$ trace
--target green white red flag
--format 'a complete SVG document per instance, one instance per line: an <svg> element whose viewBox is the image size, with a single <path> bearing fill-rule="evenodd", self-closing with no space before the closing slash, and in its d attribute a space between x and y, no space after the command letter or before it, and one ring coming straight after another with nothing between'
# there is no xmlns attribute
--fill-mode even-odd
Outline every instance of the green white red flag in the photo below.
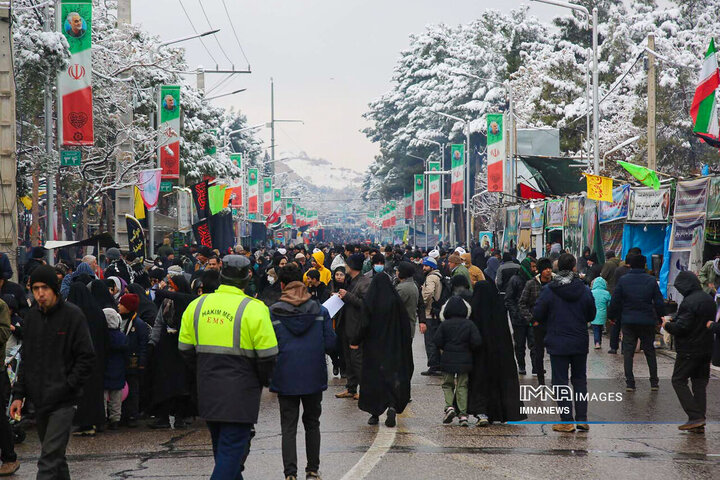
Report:
<svg viewBox="0 0 720 480"><path fill-rule="evenodd" d="M505 175L506 151L504 133L504 114L487 114L487 188L489 192L503 192Z"/></svg>
<svg viewBox="0 0 720 480"><path fill-rule="evenodd" d="M176 85L164 85L160 87L158 102L159 115L158 130L158 141L160 164L162 171L162 179L179 179L180 116L180 86Z"/></svg>
<svg viewBox="0 0 720 480"><path fill-rule="evenodd" d="M451 145L451 204L464 204L464 186L465 148L464 144L458 144L454 145Z"/></svg>
<svg viewBox="0 0 720 480"><path fill-rule="evenodd" d="M428 181L429 189L429 202L428 211L440 211L440 175L429 175ZM430 171L440 171L440 162L429 162L428 166Z"/></svg>
<svg viewBox="0 0 720 480"><path fill-rule="evenodd" d="M690 112L694 124L693 133L704 134L717 138L720 128L717 112L715 91L720 85L720 76L715 48L714 39L711 39L710 44L705 56L701 70L699 84L695 92Z"/></svg>
<svg viewBox="0 0 720 480"><path fill-rule="evenodd" d="M424 215L424 174L415 174L414 177L414 215L419 217Z"/></svg>
<svg viewBox="0 0 720 480"><path fill-rule="evenodd" d="M263 178L263 215L270 215L272 212L273 197L272 196L272 178Z"/></svg>
<svg viewBox="0 0 720 480"><path fill-rule="evenodd" d="M248 214L258 214L258 199L259 195L258 188L258 168L249 168L248 171Z"/></svg>
<svg viewBox="0 0 720 480"><path fill-rule="evenodd" d="M92 65L91 58L92 40L92 0L62 0L56 24L58 31L62 32L68 43L71 56L68 68L61 71L58 76L58 118L63 120L58 122L58 135L62 146L88 146L94 144L92 85Z"/></svg>

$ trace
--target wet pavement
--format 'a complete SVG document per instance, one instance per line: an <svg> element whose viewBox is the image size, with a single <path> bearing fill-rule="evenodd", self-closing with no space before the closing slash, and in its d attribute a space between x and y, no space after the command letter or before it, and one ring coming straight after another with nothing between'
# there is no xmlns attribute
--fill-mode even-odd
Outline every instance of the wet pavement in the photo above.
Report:
<svg viewBox="0 0 720 480"><path fill-rule="evenodd" d="M678 432L677 425L686 420L669 381L674 360L666 355L658 354L660 392L651 392L644 355L635 356L636 393L625 393L621 355L608 355L605 348L591 351L588 357L589 387L591 392L622 392L622 402L590 402L589 420L604 423L592 425L588 433L560 434L552 431L551 424L496 425L485 428L442 425L443 400L439 378L418 375L426 364L422 339L418 334L414 344L416 371L413 381L413 401L401 416L397 429L367 426L367 414L358 410L356 401L335 399L334 394L341 390L345 382L334 378L323 402L321 472L325 480L436 479L555 478L695 479L720 478L720 378L715 370L708 389L708 424L705 435ZM72 438L68 451L72 479L208 479L212 470L213 462L209 434L198 420L190 429L155 431L145 428L106 433L93 438ZM261 413L245 474L245 479L282 479L279 415L275 396L265 391L262 400ZM33 479L39 446L34 430L29 430L27 441L16 448L23 466L14 478ZM302 427L298 427L299 468L303 469L305 460ZM554 416L530 415L530 421L554 421ZM541 402L536 399L528 404L535 406L552 406L553 402ZM521 378L522 383L535 384L533 376L528 375Z"/></svg>

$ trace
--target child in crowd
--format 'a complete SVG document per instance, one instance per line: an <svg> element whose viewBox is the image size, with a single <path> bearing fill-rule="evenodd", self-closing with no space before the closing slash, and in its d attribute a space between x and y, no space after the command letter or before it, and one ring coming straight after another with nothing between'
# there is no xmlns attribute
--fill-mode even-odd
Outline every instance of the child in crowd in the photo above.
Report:
<svg viewBox="0 0 720 480"><path fill-rule="evenodd" d="M138 316L139 298L137 294L128 293L120 297L118 308L122 320L121 325L121 331L126 337L127 351L125 356L126 360L125 380L128 385L128 395L122 406L122 419L124 424L131 428L136 427L139 409L141 377L147 363L147 346L149 339L150 330L147 324Z"/></svg>
<svg viewBox="0 0 720 480"><path fill-rule="evenodd" d="M111 430L118 430L121 418L122 393L125 383L127 342L127 337L120 329L122 319L119 313L113 309L104 307L103 311L105 315L108 328L109 340L104 377L105 400L106 404L106 412L109 422L108 428Z"/></svg>
<svg viewBox="0 0 720 480"><path fill-rule="evenodd" d="M458 413L460 426L467 427L468 380L473 363L473 351L478 349L481 345L481 337L478 329L474 323L469 319L472 311L470 305L459 296L452 296L441 309L440 316L441 323L434 337L434 343L441 351L441 369L444 373L442 386L445 402L445 414L443 423L451 424L454 418ZM455 411L454 403L457 403L458 412Z"/></svg>
<svg viewBox="0 0 720 480"><path fill-rule="evenodd" d="M611 300L611 296L607 289L607 282L601 277L596 277L592 283L592 294L595 301L596 311L596 315L594 319L591 323L594 335L594 349L601 349L603 328L607 320L607 312L608 306Z"/></svg>

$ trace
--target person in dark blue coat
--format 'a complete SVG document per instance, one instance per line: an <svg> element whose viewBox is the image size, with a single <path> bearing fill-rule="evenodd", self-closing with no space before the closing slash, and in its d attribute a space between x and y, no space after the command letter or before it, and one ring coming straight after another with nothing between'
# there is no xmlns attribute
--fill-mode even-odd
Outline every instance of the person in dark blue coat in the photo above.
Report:
<svg viewBox="0 0 720 480"><path fill-rule="evenodd" d="M278 276L282 292L280 300L269 308L278 343L279 353L269 390L278 394L282 435L282 453L285 477L295 478L297 474L297 462L296 439L300 402L303 406L302 420L305 428L307 461L306 478L319 478L320 450L320 422L322 394L328 387L328 376L325 355L334 351L336 346L336 338L327 309L314 300L303 282L303 273L296 264L289 264L279 269Z"/></svg>
<svg viewBox="0 0 720 480"><path fill-rule="evenodd" d="M128 293L120 298L118 309L122 319L121 330L127 339L125 379L128 385L128 395L122 406L122 422L131 428L137 427L137 417L139 413L141 380L147 364L147 351L149 339L150 328L141 318L138 312L140 301L139 295Z"/></svg>
<svg viewBox="0 0 720 480"><path fill-rule="evenodd" d="M570 254L562 254L558 259L558 273L554 280L543 288L533 310L533 317L541 324L546 326L545 345L551 360L553 386L560 385L568 385L568 370L571 369L571 383L575 395L587 393L587 359L589 338L587 325L594 319L596 312L594 299L590 290L579 277L576 272L576 259ZM553 430L568 433L576 431L573 423L572 402L565 400L557 402L562 410L561 416L562 424L553 425ZM575 419L578 429L589 430L587 423L587 401L575 398Z"/></svg>
<svg viewBox="0 0 720 480"><path fill-rule="evenodd" d="M638 339L647 361L650 377L651 391L657 391L659 387L656 356L654 346L654 340L657 326L662 323L662 317L664 313L664 301L655 277L646 273L646 258L643 254L628 256L630 271L619 279L614 290L608 312L608 316L610 320L622 319L622 349L624 360L624 371L626 379L626 391L634 392L636 386L633 371L633 359Z"/></svg>
<svg viewBox="0 0 720 480"><path fill-rule="evenodd" d="M125 383L126 354L127 348L127 339L124 333L120 330L121 318L120 314L113 309L107 308L102 310L105 315L108 327L109 340L104 377L104 385L106 401L106 409L108 417L110 430L118 430L121 417L122 393Z"/></svg>

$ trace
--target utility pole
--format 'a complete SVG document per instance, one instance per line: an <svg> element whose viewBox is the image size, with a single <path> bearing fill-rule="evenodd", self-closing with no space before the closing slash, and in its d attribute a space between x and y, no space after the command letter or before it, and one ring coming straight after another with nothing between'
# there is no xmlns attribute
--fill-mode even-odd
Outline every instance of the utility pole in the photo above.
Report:
<svg viewBox="0 0 720 480"><path fill-rule="evenodd" d="M593 66L593 140L594 146L593 150L594 155L593 159L594 163L593 174L599 175L599 92L598 42L598 10L596 6L592 11L592 16L593 26L592 30L593 58L594 65Z"/></svg>
<svg viewBox="0 0 720 480"><path fill-rule="evenodd" d="M53 135L52 128L52 82L49 78L45 86L44 98L45 148L48 163L51 164ZM46 240L54 240L55 220L55 177L54 172L49 172L46 177L47 187L47 201L46 208L47 221ZM50 11L49 4L46 4L44 8L45 21L43 30L48 33L54 25L54 20L51 16ZM53 251L48 251L48 265L54 265L54 260Z"/></svg>
<svg viewBox="0 0 720 480"><path fill-rule="evenodd" d="M274 82L272 77L270 78L271 88L271 158L272 162L271 171L271 175L274 175L275 169L275 126L274 103Z"/></svg>
<svg viewBox="0 0 720 480"><path fill-rule="evenodd" d="M114 237L117 243L121 245L127 244L127 235L125 215L128 214L134 215L134 187L126 187L115 191L114 222ZM123 139L115 159L116 161L115 169L116 181L121 169L122 162L126 162L133 159L134 145L131 138L127 135L123 135ZM131 0L118 0L117 15L117 28L120 29L125 25L130 25L132 22L131 11ZM123 125L130 126L133 121L133 112L134 104L131 92L127 101L130 108L126 111L121 112L121 120ZM121 77L127 77L124 73Z"/></svg>
<svg viewBox="0 0 720 480"><path fill-rule="evenodd" d="M205 72L202 66L198 66L197 70L196 85L197 88L201 93L204 98L205 92Z"/></svg>
<svg viewBox="0 0 720 480"><path fill-rule="evenodd" d="M10 263L13 267L13 280L17 280L18 230L16 182L17 163L16 158L16 118L14 72L14 67L12 55L12 42L10 2L0 7L0 170L3 174L0 178L0 187L2 191L0 206L0 249L8 255ZM33 202L37 202L37 198L33 198Z"/></svg>
<svg viewBox="0 0 720 480"><path fill-rule="evenodd" d="M648 101L647 118L648 124L647 128L648 142L648 151L647 164L649 169L656 170L656 79L655 56L653 52L655 51L655 41L654 34L650 33L648 36L648 89Z"/></svg>

